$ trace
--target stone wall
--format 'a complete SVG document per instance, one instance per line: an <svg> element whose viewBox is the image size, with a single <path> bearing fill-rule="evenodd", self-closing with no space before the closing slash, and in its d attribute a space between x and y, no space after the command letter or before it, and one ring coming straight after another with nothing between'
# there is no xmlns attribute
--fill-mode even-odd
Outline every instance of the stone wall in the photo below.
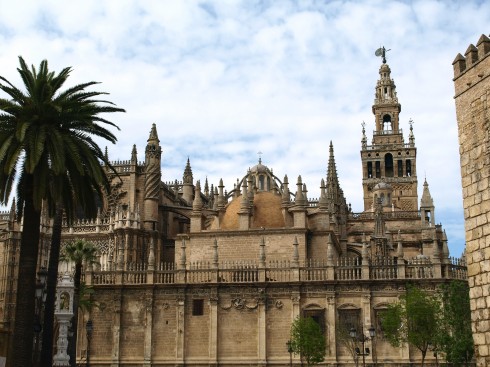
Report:
<svg viewBox="0 0 490 367"><path fill-rule="evenodd" d="M477 365L482 367L490 365L490 226L490 191L489 187L490 169L490 143L489 134L490 130L489 121L490 115L488 107L490 100L490 41L486 36L482 35L476 46L470 45L465 53L464 58L460 53L453 62L454 70L455 100L458 125L463 196L466 237L466 253L470 291L470 301L472 313L472 327L476 349Z"/></svg>
<svg viewBox="0 0 490 367"><path fill-rule="evenodd" d="M91 346L91 366L119 365L130 366L163 366L183 364L196 367L213 365L230 366L287 365L289 361L286 344L290 336L291 323L299 315L314 312L323 318L327 345L326 364L344 363L353 367L352 357L346 349L335 342L335 331L339 309L359 309L360 322L366 333L370 325L377 325L375 311L397 300L404 292L404 286L373 285L366 282L361 284L313 284L296 287L287 283L261 288L261 285L247 286L210 286L158 287L152 290L150 286L127 288L122 293L118 290L98 287L93 298L103 307L92 309L90 317L93 321L94 329ZM405 346L393 348L381 336L376 339L376 350L379 363L407 363L420 358L420 353ZM83 359L86 351L85 331L83 327L79 331L78 357ZM194 314L193 300L203 300L202 314ZM80 325L84 325L89 316L86 312L80 315ZM294 364L299 365L299 357L293 356ZM366 363L373 363L371 355L366 358ZM434 363L433 358L428 355L428 363ZM434 285L426 285L426 289L434 289ZM371 341L365 345L372 350Z"/></svg>

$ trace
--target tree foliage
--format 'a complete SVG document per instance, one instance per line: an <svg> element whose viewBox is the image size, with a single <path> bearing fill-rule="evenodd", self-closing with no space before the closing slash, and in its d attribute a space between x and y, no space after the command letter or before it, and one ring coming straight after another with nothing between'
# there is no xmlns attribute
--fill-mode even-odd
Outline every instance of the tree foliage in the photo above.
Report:
<svg viewBox="0 0 490 367"><path fill-rule="evenodd" d="M306 361L307 365L309 366L317 364L323 361L326 353L326 341L321 328L313 318L309 317L305 318L297 317L294 321L291 327L291 343L292 351Z"/></svg>
<svg viewBox="0 0 490 367"><path fill-rule="evenodd" d="M442 326L438 344L439 349L444 353L447 362L455 366L463 365L468 366L473 358L474 352L474 347L471 326L471 316L469 296L469 288L467 282L456 280L442 286Z"/></svg>
<svg viewBox="0 0 490 367"><path fill-rule="evenodd" d="M385 336L393 346L398 346L402 343L407 342L416 348L419 349L422 355L422 366L424 365L425 357L430 345L434 343L438 336L441 325L441 305L438 297L414 286L409 286L405 295L401 297L400 302L389 305L387 309L383 314L382 323Z"/></svg>
<svg viewBox="0 0 490 367"><path fill-rule="evenodd" d="M109 190L109 181L100 162L108 163L102 152L92 137L97 136L112 142L116 141L115 135L101 125L117 126L100 116L104 113L125 112L108 101L97 98L106 93L86 91L97 82L84 83L61 91L71 71L69 67L56 74L49 70L47 60L42 61L37 70L33 65L30 69L20 56L18 71L23 83L24 91L16 87L4 77L0 76L0 88L9 98L0 98L0 203L5 204L9 201L13 187L17 185L17 204L18 218L23 220L23 231L21 236L14 331L14 346L12 358L18 366L29 366L31 362L33 332L36 267L38 261L40 216L43 205L48 208L49 214L53 215L58 205L62 204L68 219L72 219L77 205L89 216L95 216L97 209L97 196L101 196L105 190ZM53 296L46 306L47 312L54 307Z"/></svg>

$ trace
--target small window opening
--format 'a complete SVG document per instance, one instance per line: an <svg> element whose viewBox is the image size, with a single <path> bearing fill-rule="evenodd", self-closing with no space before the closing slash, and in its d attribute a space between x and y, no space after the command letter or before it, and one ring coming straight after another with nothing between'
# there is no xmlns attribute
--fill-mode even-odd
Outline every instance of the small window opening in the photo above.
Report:
<svg viewBox="0 0 490 367"><path fill-rule="evenodd" d="M204 299L195 299L193 300L193 304L192 315L195 316L200 316L204 315Z"/></svg>
<svg viewBox="0 0 490 367"><path fill-rule="evenodd" d="M431 222L431 212L429 211L425 211L425 218L426 224L427 222L430 226Z"/></svg>
<svg viewBox="0 0 490 367"><path fill-rule="evenodd" d="M372 162L368 162L367 165L367 174L368 178L372 178L373 176L373 169Z"/></svg>
<svg viewBox="0 0 490 367"><path fill-rule="evenodd" d="M380 163L378 160L375 165L376 173L376 178L381 178L381 174Z"/></svg>
<svg viewBox="0 0 490 367"><path fill-rule="evenodd" d="M398 160L397 164L398 176L399 177L403 177L403 164L402 160Z"/></svg>
<svg viewBox="0 0 490 367"><path fill-rule="evenodd" d="M392 177L394 176L393 167L393 157L391 153L387 153L385 156L385 176L388 177Z"/></svg>
<svg viewBox="0 0 490 367"><path fill-rule="evenodd" d="M412 175L411 168L411 160L407 160L406 163L406 175L410 177Z"/></svg>

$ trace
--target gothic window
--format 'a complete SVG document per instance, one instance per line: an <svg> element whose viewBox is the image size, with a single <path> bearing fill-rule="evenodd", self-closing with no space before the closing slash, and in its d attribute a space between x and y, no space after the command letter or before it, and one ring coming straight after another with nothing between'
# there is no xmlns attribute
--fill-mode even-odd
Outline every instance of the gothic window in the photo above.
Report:
<svg viewBox="0 0 490 367"><path fill-rule="evenodd" d="M267 186L266 190L270 190L271 188L271 182L270 177L267 177Z"/></svg>
<svg viewBox="0 0 490 367"><path fill-rule="evenodd" d="M194 299L193 301L192 308L192 315L195 316L200 316L204 315L204 300L202 299Z"/></svg>
<svg viewBox="0 0 490 367"><path fill-rule="evenodd" d="M373 169L372 162L367 162L367 172L368 178L372 178L373 176Z"/></svg>
<svg viewBox="0 0 490 367"><path fill-rule="evenodd" d="M376 177L377 178L381 178L381 172L380 163L378 160L376 163L375 161Z"/></svg>
<svg viewBox="0 0 490 367"><path fill-rule="evenodd" d="M394 175L393 169L394 171L393 163L393 157L391 153L387 153L385 156L385 176L388 177L393 177Z"/></svg>

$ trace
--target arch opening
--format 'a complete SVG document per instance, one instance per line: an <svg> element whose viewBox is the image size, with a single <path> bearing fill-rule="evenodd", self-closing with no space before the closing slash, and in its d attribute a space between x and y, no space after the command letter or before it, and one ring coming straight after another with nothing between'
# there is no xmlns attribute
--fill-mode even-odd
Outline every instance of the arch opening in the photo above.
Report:
<svg viewBox="0 0 490 367"><path fill-rule="evenodd" d="M385 156L385 176L388 177L393 177L394 175L394 174L393 155L391 153L387 153Z"/></svg>

